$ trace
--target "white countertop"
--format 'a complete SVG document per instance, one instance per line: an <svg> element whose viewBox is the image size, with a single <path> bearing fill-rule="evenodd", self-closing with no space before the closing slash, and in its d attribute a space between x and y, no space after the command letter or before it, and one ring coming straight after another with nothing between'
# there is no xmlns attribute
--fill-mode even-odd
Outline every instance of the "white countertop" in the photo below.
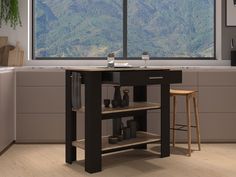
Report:
<svg viewBox="0 0 236 177"><path fill-rule="evenodd" d="M97 68L101 68L103 66L31 66L13 67L1 67L0 65L0 72L15 70L16 71L46 71L44 72L51 71L63 71L66 69L78 69L89 68L93 69L97 67ZM177 69L185 71L183 72L200 71L210 71L208 72L215 71L236 71L236 67L228 66L148 66L148 68L153 69L153 68L158 69ZM133 67L137 67L139 66L135 66ZM130 69L132 69L131 67Z"/></svg>
<svg viewBox="0 0 236 177"><path fill-rule="evenodd" d="M4 67L0 66L0 73L2 73L12 71L14 70L14 67Z"/></svg>

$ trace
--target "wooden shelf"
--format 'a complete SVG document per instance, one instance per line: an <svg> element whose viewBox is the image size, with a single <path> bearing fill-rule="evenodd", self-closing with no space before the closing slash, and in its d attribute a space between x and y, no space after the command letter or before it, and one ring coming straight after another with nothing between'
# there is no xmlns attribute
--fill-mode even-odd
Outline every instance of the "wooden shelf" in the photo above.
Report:
<svg viewBox="0 0 236 177"><path fill-rule="evenodd" d="M158 135L146 132L139 131L137 132L137 136L138 137L127 140L121 140L123 141L116 143L118 144L109 144L108 141L108 136L106 136L102 137L102 151L103 153L107 151L107 152L110 151L115 150L132 148L134 146L139 145L152 143L159 142L160 140L160 136ZM73 146L80 148L85 149L85 140L77 140L72 143Z"/></svg>
<svg viewBox="0 0 236 177"><path fill-rule="evenodd" d="M137 111L147 110L160 109L160 107L161 107L159 103L142 102L131 102L128 107L118 108L105 108L103 105L102 109L102 113L103 115L110 114L121 113ZM83 107L80 109L73 109L73 111L85 112L85 108Z"/></svg>

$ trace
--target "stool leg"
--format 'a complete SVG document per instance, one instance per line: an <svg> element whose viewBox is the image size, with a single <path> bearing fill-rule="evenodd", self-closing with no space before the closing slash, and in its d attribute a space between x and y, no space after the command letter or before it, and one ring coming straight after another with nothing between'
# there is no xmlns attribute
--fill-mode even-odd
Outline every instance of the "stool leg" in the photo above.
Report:
<svg viewBox="0 0 236 177"><path fill-rule="evenodd" d="M188 153L190 157L191 155L191 122L190 107L190 103L189 99L190 101L190 96L187 95L186 98L186 105L187 119L187 125L188 139Z"/></svg>
<svg viewBox="0 0 236 177"><path fill-rule="evenodd" d="M175 147L175 127L176 113L176 96L173 96L173 127L172 125L173 129L173 147Z"/></svg>
<svg viewBox="0 0 236 177"><path fill-rule="evenodd" d="M201 150L200 141L200 128L199 124L200 126L199 121L198 106L196 97L194 95L193 100L194 105L195 119L196 128L197 138L199 152Z"/></svg>

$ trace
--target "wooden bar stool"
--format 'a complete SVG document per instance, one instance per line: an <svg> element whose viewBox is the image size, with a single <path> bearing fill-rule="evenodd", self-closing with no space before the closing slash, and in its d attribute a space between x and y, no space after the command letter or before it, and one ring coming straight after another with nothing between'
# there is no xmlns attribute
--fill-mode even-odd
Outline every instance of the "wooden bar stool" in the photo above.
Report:
<svg viewBox="0 0 236 177"><path fill-rule="evenodd" d="M200 137L199 122L198 107L196 95L197 91L185 90L178 90L170 89L170 96L173 97L173 127L170 129L173 129L173 147L175 147L175 130L186 131L187 131L188 137L188 153L190 157L191 155L191 128L196 128L196 132L198 147L199 151L201 150L200 143ZM176 119L176 96L185 96L186 98L186 103L187 121L187 125L185 124L177 124L175 123ZM191 123L190 104L190 99L193 98L194 111L195 115L195 125L192 125Z"/></svg>

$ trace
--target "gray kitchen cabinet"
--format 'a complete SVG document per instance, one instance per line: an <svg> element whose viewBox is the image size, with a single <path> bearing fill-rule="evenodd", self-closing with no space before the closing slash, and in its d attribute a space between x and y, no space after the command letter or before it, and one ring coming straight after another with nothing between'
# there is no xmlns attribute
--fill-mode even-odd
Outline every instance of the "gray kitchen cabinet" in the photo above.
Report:
<svg viewBox="0 0 236 177"><path fill-rule="evenodd" d="M65 81L64 70L57 70L53 71L45 70L28 70L24 71L17 71L16 74L16 143L64 143L65 139ZM84 129L82 124L84 121L84 114L79 114L77 118L79 120L77 125L78 129L78 139L84 139ZM105 135L107 131L107 123L103 123L103 134ZM103 89L103 97L106 98L107 93L107 89L105 86ZM82 104L84 104L84 94L82 94ZM82 86L82 93L84 93L84 86Z"/></svg>
<svg viewBox="0 0 236 177"><path fill-rule="evenodd" d="M15 84L14 72L10 70L11 71L4 71L0 72L0 152L2 151L14 141L15 131L15 120L14 122L15 116L15 87L14 82Z"/></svg>
<svg viewBox="0 0 236 177"><path fill-rule="evenodd" d="M65 95L64 92L64 74L63 70L53 71L41 71L28 70L24 71L17 71L16 74L16 143L60 143L64 142L64 114L65 110L64 99Z"/></svg>
<svg viewBox="0 0 236 177"><path fill-rule="evenodd" d="M23 143L38 143L36 142L49 143L64 142L65 122L65 90L64 71L60 70L50 71L46 69L44 70L30 71L16 71L16 142ZM236 71L218 70L202 70L192 70L183 71L183 84L174 84L171 88L182 89L198 90L198 95L200 122L201 136L202 142L236 142L236 130L234 126L236 122ZM148 131L155 133L160 133L160 128L156 125L160 125L160 110L153 110L149 112ZM184 98L178 98L177 107L177 116L179 123L186 123L186 118L185 102ZM151 103L160 101L159 86L148 86L148 99ZM84 113L78 114L77 130L77 139L84 139ZM114 92L113 86L106 86L102 87L102 99L107 98L112 99ZM111 120L103 121L103 135L109 135L112 131ZM184 142L187 136L183 131L177 134L177 141ZM82 85L82 104L84 104L84 88ZM132 99L132 88L129 86L130 94L130 99ZM191 106L192 118L194 118L193 109ZM171 100L171 119L172 117L172 98ZM2 84L0 84L0 91L2 88ZM193 129L193 138L195 133ZM2 126L0 131L3 131ZM0 132L1 137L3 132Z"/></svg>

